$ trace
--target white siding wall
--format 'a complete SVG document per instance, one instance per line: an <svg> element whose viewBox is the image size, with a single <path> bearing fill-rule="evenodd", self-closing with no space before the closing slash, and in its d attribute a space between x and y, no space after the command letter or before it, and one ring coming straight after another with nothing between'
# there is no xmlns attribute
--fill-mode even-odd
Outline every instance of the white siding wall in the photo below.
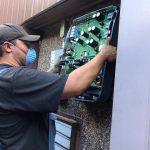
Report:
<svg viewBox="0 0 150 150"><path fill-rule="evenodd" d="M119 35L117 60L116 71L115 85L114 98L113 110L112 129L110 150L150 150L149 144L150 140L150 7L150 0L122 0L121 6L120 27Z"/></svg>

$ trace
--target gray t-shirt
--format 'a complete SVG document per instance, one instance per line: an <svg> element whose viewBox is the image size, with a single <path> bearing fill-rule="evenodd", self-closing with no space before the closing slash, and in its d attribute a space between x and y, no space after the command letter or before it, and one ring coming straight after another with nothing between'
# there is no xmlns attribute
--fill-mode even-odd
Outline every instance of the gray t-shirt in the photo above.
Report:
<svg viewBox="0 0 150 150"><path fill-rule="evenodd" d="M7 65L0 65L0 70L6 69L0 73L0 142L6 150L48 150L48 125L49 127L48 120L49 120L48 116L48 112L56 112L58 108L59 102L67 79L67 75L61 76L57 75L35 70L36 69L31 69L24 67L14 67Z"/></svg>

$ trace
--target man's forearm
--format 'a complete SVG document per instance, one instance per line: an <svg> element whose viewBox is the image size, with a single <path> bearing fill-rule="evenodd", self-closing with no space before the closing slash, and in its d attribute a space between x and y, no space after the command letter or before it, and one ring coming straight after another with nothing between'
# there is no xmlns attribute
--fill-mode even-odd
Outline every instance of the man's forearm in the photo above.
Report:
<svg viewBox="0 0 150 150"><path fill-rule="evenodd" d="M67 93L64 97L65 98L66 98L77 95L81 94L81 93L87 89L94 80L99 72L100 68L102 67L104 62L107 59L100 53L90 61L84 65L75 70L69 74L68 79L65 86Z"/></svg>
<svg viewBox="0 0 150 150"><path fill-rule="evenodd" d="M106 44L102 46L99 53L90 61L86 64L82 66L70 73L70 75L69 75L66 83L64 89L62 97L62 99L72 97L70 96L75 96L80 94L87 89L96 77L99 72L99 71L102 67L105 61L105 60L112 61L116 58L116 47L109 45L109 39L108 37Z"/></svg>

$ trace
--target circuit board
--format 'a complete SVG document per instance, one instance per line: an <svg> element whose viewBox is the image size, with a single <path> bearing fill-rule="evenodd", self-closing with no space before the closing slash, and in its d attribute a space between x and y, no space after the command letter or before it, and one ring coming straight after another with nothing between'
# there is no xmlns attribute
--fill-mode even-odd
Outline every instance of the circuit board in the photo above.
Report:
<svg viewBox="0 0 150 150"><path fill-rule="evenodd" d="M100 47L105 43L108 36L112 38L114 32L113 32L116 25L116 19L118 18L119 12L119 6L115 5L112 5L108 6L84 15L73 20L73 22L70 28L66 37L66 39L64 47L64 53L61 59L61 74L68 74L79 67L83 65L87 62L91 60L100 50ZM94 82L91 85L87 91L81 95L76 97L76 99L83 101L95 102L96 101L100 100L101 94L102 94L105 75L107 63L105 63ZM118 39L115 35L115 41ZM116 44L113 45L116 46ZM108 84L110 83L105 83Z"/></svg>

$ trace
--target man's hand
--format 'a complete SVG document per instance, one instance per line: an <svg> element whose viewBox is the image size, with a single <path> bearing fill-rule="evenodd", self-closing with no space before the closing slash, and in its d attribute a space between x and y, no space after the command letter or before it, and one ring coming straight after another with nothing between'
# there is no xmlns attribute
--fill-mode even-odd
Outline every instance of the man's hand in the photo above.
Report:
<svg viewBox="0 0 150 150"><path fill-rule="evenodd" d="M109 45L110 39L108 36L106 43L107 44L102 45L101 50L100 48L100 53L104 58L104 59L109 61L110 62L115 60L116 58L116 47Z"/></svg>
<svg viewBox="0 0 150 150"><path fill-rule="evenodd" d="M109 45L109 39L110 41L109 37L106 44L102 46L99 53L92 59L88 62L82 66L76 69L70 73L66 82L63 93L62 98L62 99L66 99L71 97L74 96L79 95L85 91L91 84L94 81L103 65L106 60L111 61L115 60L116 56L116 48L112 46Z"/></svg>
<svg viewBox="0 0 150 150"><path fill-rule="evenodd" d="M60 57L59 57L54 65L54 67L53 65L50 69L49 68L47 72L52 73L59 73L60 71Z"/></svg>

